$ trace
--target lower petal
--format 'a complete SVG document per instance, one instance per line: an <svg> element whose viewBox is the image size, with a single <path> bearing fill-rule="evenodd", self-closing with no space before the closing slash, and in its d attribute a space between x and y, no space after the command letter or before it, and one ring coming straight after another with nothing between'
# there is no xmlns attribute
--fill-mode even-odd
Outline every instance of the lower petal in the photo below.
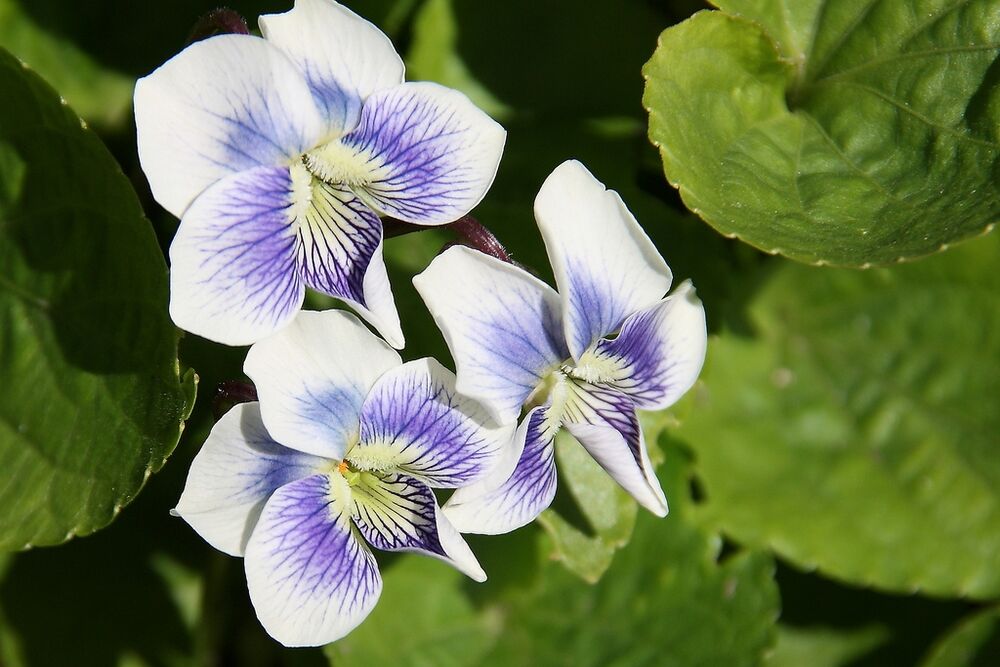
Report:
<svg viewBox="0 0 1000 667"><path fill-rule="evenodd" d="M419 552L444 560L477 581L486 581L486 576L475 557L459 533L443 515L431 490L417 479L397 473L393 473L378 477L370 473L362 473L360 481L352 487L356 512L355 521L360 532L371 545L382 550Z"/></svg>
<svg viewBox="0 0 1000 667"><path fill-rule="evenodd" d="M550 505L556 493L556 476L553 441L555 430L547 421L544 408L538 406L530 412L517 430L512 445L490 475L479 483L458 489L444 506L445 514L461 532L484 534L502 534L528 524Z"/></svg>
<svg viewBox="0 0 1000 667"><path fill-rule="evenodd" d="M377 215L348 190L314 180L311 189L310 204L303 208L298 220L302 273L306 286L343 300L376 328L390 344L398 349L403 347L404 341L382 254L382 225ZM311 179L306 173L302 178Z"/></svg>
<svg viewBox="0 0 1000 667"><path fill-rule="evenodd" d="M506 138L506 131L460 92L429 82L409 82L373 93L365 102L358 127L341 140L370 171L365 184L357 190L380 213L413 223L430 225L445 224L463 216L479 203L493 182Z"/></svg>
<svg viewBox="0 0 1000 667"><path fill-rule="evenodd" d="M211 186L194 201L185 214L170 248L171 270L170 315L179 327L214 341L230 345L249 345L286 325L301 307L305 291L296 266L299 243L289 212L293 201L291 175L286 167L258 167L228 177Z"/></svg>
<svg viewBox="0 0 1000 667"><path fill-rule="evenodd" d="M242 556L248 539L268 498L279 487L311 474L327 460L284 447L273 440L261 421L259 402L236 405L220 419L192 463L182 495L174 512L180 516L214 547L232 556Z"/></svg>
<svg viewBox="0 0 1000 667"><path fill-rule="evenodd" d="M594 370L601 380L631 397L637 408L647 410L660 410L670 406L686 393L697 379L704 361L707 347L707 335L704 309L690 282L685 282L668 297L653 306L637 312L626 319L618 336L612 340L602 339L592 350L584 354L578 366L579 371Z"/></svg>
<svg viewBox="0 0 1000 667"><path fill-rule="evenodd" d="M564 426L588 451L599 464L640 504L659 516L666 516L668 509L666 500L650 460L633 401L627 396L615 390L585 383L573 384L573 395L566 407Z"/></svg>
<svg viewBox="0 0 1000 667"><path fill-rule="evenodd" d="M247 546L245 565L250 597L259 619L268 633L285 646L317 646L337 640L355 628L373 609L381 592L382 582L373 554L356 536L350 520L350 492L344 479L336 474L311 476L279 488L267 503Z"/></svg>

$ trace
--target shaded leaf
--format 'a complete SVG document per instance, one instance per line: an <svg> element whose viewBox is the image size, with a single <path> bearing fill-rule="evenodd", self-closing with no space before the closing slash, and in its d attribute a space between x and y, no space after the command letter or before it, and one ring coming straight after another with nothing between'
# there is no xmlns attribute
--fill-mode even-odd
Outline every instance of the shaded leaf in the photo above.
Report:
<svg viewBox="0 0 1000 667"><path fill-rule="evenodd" d="M987 667L1000 664L1000 608L993 607L981 611L964 620L938 641L927 656L921 663L921 667Z"/></svg>
<svg viewBox="0 0 1000 667"><path fill-rule="evenodd" d="M888 263L931 253L991 228L1000 215L1000 143L1000 59L1000 26L995 19L1000 3L935 0L764 0L717 0L726 11L703 12L662 33L657 51L644 69L650 138L660 149L667 179L678 187L687 206L724 234L736 236L759 248L806 262L856 266Z"/></svg>
<svg viewBox="0 0 1000 667"><path fill-rule="evenodd" d="M108 524L173 450L194 399L195 376L192 371L180 379L177 358L177 333L168 317L166 268L156 241L129 184L104 146L43 81L0 49L0 85L5 103L0 106L0 319L0 373L10 384L0 398L0 489L0 550L59 543L74 535L86 535Z"/></svg>
<svg viewBox="0 0 1000 667"><path fill-rule="evenodd" d="M805 665L812 667L845 667L887 641L889 633L886 628L876 625L849 630L819 627L801 628L785 625L778 625L776 645L763 664L769 667L801 667Z"/></svg>

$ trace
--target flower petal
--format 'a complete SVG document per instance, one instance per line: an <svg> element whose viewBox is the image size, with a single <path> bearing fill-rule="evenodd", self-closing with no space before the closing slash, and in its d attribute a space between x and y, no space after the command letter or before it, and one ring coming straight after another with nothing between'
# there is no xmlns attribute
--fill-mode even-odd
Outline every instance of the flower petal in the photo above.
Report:
<svg viewBox="0 0 1000 667"><path fill-rule="evenodd" d="M355 628L373 609L381 592L382 581L373 555L354 533L350 519L350 492L343 478L337 474L310 476L279 488L267 502L247 546L245 564L249 594L259 620L270 635L286 646L317 646L337 640Z"/></svg>
<svg viewBox="0 0 1000 667"><path fill-rule="evenodd" d="M413 223L428 225L446 224L463 216L479 203L493 182L501 157L506 136L506 131L460 92L429 82L410 82L374 93L365 103L358 128L341 139L342 145L354 153L354 163L364 163L369 171L363 184L355 189L361 197L380 213Z"/></svg>
<svg viewBox="0 0 1000 667"><path fill-rule="evenodd" d="M266 501L278 487L314 473L326 460L285 448L272 440L262 423L258 402L239 404L230 409L215 426L192 463L183 492L174 511L213 547L233 556L242 556L248 539Z"/></svg>
<svg viewBox="0 0 1000 667"><path fill-rule="evenodd" d="M301 71L281 51L260 38L246 35L221 35L192 44L149 75L137 81L134 97L139 158L156 201L179 218L197 195L224 176L259 166L278 166L312 148L324 132L323 123Z"/></svg>
<svg viewBox="0 0 1000 667"><path fill-rule="evenodd" d="M359 444L348 452L347 460L361 469L397 470L420 479L434 487L445 488L463 486L483 476L494 464L502 449L510 440L513 428L498 426L491 416L475 401L456 393L454 375L433 359L426 358L406 363L385 373L375 384L365 400L361 414L361 436Z"/></svg>
<svg viewBox="0 0 1000 667"><path fill-rule="evenodd" d="M298 311L303 301L304 288L296 266L299 244L290 215L292 189L289 169L280 167L258 167L227 177L208 188L186 212L170 248L171 270L170 315L179 327L215 341L231 345L249 344L285 326Z"/></svg>
<svg viewBox="0 0 1000 667"><path fill-rule="evenodd" d="M371 332L354 316L346 312L330 310L321 312L303 311L288 327L251 347L243 369L255 383L260 401L263 420L272 436L287 447L337 460L342 459L349 441L353 441L359 433L361 406L369 390L381 374L401 363L399 355Z"/></svg>
<svg viewBox="0 0 1000 667"><path fill-rule="evenodd" d="M666 499L652 466L633 402L628 396L614 390L584 383L574 383L572 397L567 405L564 424L567 429L614 479L642 505L658 516L666 516L668 510Z"/></svg>
<svg viewBox="0 0 1000 667"><path fill-rule="evenodd" d="M439 255L424 272L414 278L413 282L444 335L457 366L457 388L460 393L478 400L495 415L500 423L509 423L517 420L524 402L545 374L568 356L562 341L559 297L552 289L523 270L474 250L456 246Z"/></svg>
<svg viewBox="0 0 1000 667"><path fill-rule="evenodd" d="M363 473L359 482L352 487L356 513L354 520L360 532L371 545L382 550L416 552L426 554L449 563L476 581L486 581L486 576L471 550L458 532L443 515L431 490L419 480L399 473L391 473L378 478L369 473Z"/></svg>
<svg viewBox="0 0 1000 667"><path fill-rule="evenodd" d="M706 355L707 337L704 309L690 282L686 280L673 294L653 306L638 312L626 319L618 336L612 340L601 339L592 350L583 355L579 370L585 372L591 367L600 375L602 382L631 397L637 409L659 410L670 406L688 391L698 377Z"/></svg>
<svg viewBox="0 0 1000 667"><path fill-rule="evenodd" d="M616 192L608 190L578 161L567 161L556 168L543 184L535 200L534 211L555 275L558 289L562 299L566 341L573 356L576 360L596 340L617 330L627 316L660 300L669 288L672 276L667 265Z"/></svg>
<svg viewBox="0 0 1000 667"><path fill-rule="evenodd" d="M457 490L444 507L445 514L461 532L484 534L502 534L528 524L550 505L556 493L556 476L553 441L556 430L546 423L544 407L536 407L530 412L516 432L512 446L506 449L503 459L486 478L478 483Z"/></svg>
<svg viewBox="0 0 1000 667"><path fill-rule="evenodd" d="M317 104L327 119L328 131L335 136L348 132L356 126L363 101L375 91L397 85L403 81L404 66L388 37L374 25L332 0L296 0L293 9L285 13L260 16L259 25L263 36L286 53L304 73Z"/></svg>
<svg viewBox="0 0 1000 667"><path fill-rule="evenodd" d="M302 208L297 220L301 243L300 262L304 284L325 294L344 300L379 331L392 346L402 349L404 341L382 254L382 224L378 217L349 190L314 181L310 188L309 204Z"/></svg>

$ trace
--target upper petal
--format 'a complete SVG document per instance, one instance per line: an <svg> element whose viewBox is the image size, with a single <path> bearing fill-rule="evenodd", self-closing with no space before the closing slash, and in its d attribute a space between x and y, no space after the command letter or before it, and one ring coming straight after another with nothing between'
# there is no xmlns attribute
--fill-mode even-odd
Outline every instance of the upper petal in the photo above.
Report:
<svg viewBox="0 0 1000 667"><path fill-rule="evenodd" d="M373 555L354 533L350 519L351 503L346 483L339 475L317 474L280 487L267 502L247 546L245 564L249 594L259 620L270 635L286 646L317 646L337 640L355 628L375 606L382 589L382 581Z"/></svg>
<svg viewBox="0 0 1000 667"><path fill-rule="evenodd" d="M213 547L233 556L242 556L247 542L266 501L278 487L314 473L326 460L280 446L269 436L262 422L258 402L236 405L225 414L215 426L192 463L183 492L174 511L189 524Z"/></svg>
<svg viewBox="0 0 1000 667"><path fill-rule="evenodd" d="M378 478L370 474L363 474L359 483L352 487L352 491L356 514L354 520L360 532L371 545L382 550L418 552L444 560L478 582L485 581L487 577L471 550L459 533L443 515L431 490L419 480L399 473L390 473Z"/></svg>
<svg viewBox="0 0 1000 667"><path fill-rule="evenodd" d="M670 406L686 393L697 379L704 361L707 345L707 334L704 309L690 282L686 281L666 299L627 318L618 336L612 340L602 339L582 357L578 371L584 374L592 373L591 381L600 381L631 397L638 409L659 410Z"/></svg>
<svg viewBox="0 0 1000 667"><path fill-rule="evenodd" d="M669 288L673 276L663 259L616 192L608 190L579 162L571 160L563 163L552 172L543 184L535 200L534 211L553 268L562 302L566 341L575 360L596 340L617 330L627 316L659 300Z"/></svg>
<svg viewBox="0 0 1000 667"><path fill-rule="evenodd" d="M283 165L313 146L323 133L323 123L302 73L281 51L260 38L247 35L221 35L192 44L136 84L134 98L139 158L156 201L179 218L198 194L224 176L254 167Z"/></svg>
<svg viewBox="0 0 1000 667"><path fill-rule="evenodd" d="M170 314L174 322L182 328L215 341L231 345L247 345L285 326L295 315L303 303L304 289L297 267L299 242L289 213L292 201L292 186L288 168L282 167L258 167L226 177L208 188L185 213L170 248L171 270Z"/></svg>
<svg viewBox="0 0 1000 667"><path fill-rule="evenodd" d="M349 190L314 180L310 186L309 206L303 206L297 219L300 241L300 265L305 285L325 294L342 299L377 329L392 346L402 349L404 340L382 254L382 224L378 217Z"/></svg>
<svg viewBox="0 0 1000 667"><path fill-rule="evenodd" d="M564 424L567 429L611 476L642 505L658 516L666 516L668 509L666 499L651 463L633 402L628 396L608 388L582 383L573 383L573 395L567 405Z"/></svg>
<svg viewBox="0 0 1000 667"><path fill-rule="evenodd" d="M365 182L355 190L380 213L413 223L428 225L446 224L462 217L480 202L493 182L501 157L506 136L506 131L460 92L429 82L410 82L375 93L365 102L358 127L340 141L351 151L356 162L364 164L367 171Z"/></svg>
<svg viewBox="0 0 1000 667"><path fill-rule="evenodd" d="M388 37L374 25L332 0L296 0L293 9L281 14L262 15L259 19L259 26L264 37L285 52L299 67L304 74L318 106L324 113L329 134L337 136L353 129L357 122L363 101L376 91L403 82L404 66Z"/></svg>
<svg viewBox="0 0 1000 667"><path fill-rule="evenodd" d="M414 278L413 282L444 335L457 366L457 388L460 393L477 399L503 423L517 421L523 403L548 371L568 356L562 341L559 297L551 288L521 269L469 248L456 246L449 249L434 259L426 270Z"/></svg>
<svg viewBox="0 0 1000 667"><path fill-rule="evenodd" d="M505 449L502 460L487 477L475 484L458 489L444 506L444 513L461 532L484 534L502 534L528 524L550 505L555 495L557 482L553 441L557 429L546 419L545 408L539 406L530 411L516 432L511 446Z"/></svg>
<svg viewBox="0 0 1000 667"><path fill-rule="evenodd" d="M401 362L398 354L366 328L354 315L341 311L332 310L319 312L303 311L288 327L251 347L243 368L256 385L264 423L273 437L287 447L337 460L342 459L349 442L355 441L360 431L360 412L365 396L380 375Z"/></svg>
<svg viewBox="0 0 1000 667"><path fill-rule="evenodd" d="M361 438L359 444L348 452L347 459L361 469L398 470L417 477L435 487L456 487L468 484L483 476L493 465L512 435L512 427L500 427L479 403L456 392L454 375L433 359L425 358L404 364L385 373L375 384L365 400L361 414Z"/></svg>

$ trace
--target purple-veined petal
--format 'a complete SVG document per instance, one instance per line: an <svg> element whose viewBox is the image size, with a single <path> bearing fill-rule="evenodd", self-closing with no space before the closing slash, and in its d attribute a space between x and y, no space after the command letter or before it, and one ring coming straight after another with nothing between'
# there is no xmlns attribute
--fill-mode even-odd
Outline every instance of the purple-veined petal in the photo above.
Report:
<svg viewBox="0 0 1000 667"><path fill-rule="evenodd" d="M217 423L192 463L183 492L174 511L215 548L234 556L242 556L248 539L266 501L277 487L313 474L326 460L280 446L267 433L260 416L259 403L253 402L235 406Z"/></svg>
<svg viewBox="0 0 1000 667"><path fill-rule="evenodd" d="M509 423L517 420L524 402L549 370L557 366L568 356L562 340L559 298L555 291L523 270L474 250L456 246L439 255L413 282L442 332L456 362L458 391L479 401L496 416L500 423Z"/></svg>
<svg viewBox="0 0 1000 667"><path fill-rule="evenodd" d="M335 137L353 129L357 123L364 100L375 91L403 83L404 66L388 37L374 25L332 0L296 0L293 9L281 14L264 15L259 18L260 29L266 39L284 51L302 70L318 106L326 116L328 132Z"/></svg>
<svg viewBox="0 0 1000 667"><path fill-rule="evenodd" d="M334 473L313 475L280 487L267 502L247 545L245 566L250 597L259 619L268 633L285 646L317 646L337 640L355 628L373 609L381 592L382 581L373 555L355 534L350 518L351 506L350 491L343 477Z"/></svg>
<svg viewBox="0 0 1000 667"><path fill-rule="evenodd" d="M604 383L631 397L637 409L659 410L670 406L688 391L698 377L706 355L707 337L704 309L690 282L686 281L666 299L627 318L618 336L612 340L600 340L592 350L585 353L577 370L587 381Z"/></svg>
<svg viewBox="0 0 1000 667"><path fill-rule="evenodd" d="M668 509L666 499L651 463L633 402L628 396L609 388L577 382L570 386L573 394L567 406L563 423L568 431L578 440L613 479L635 498L638 503L658 516L666 516Z"/></svg>
<svg viewBox="0 0 1000 667"><path fill-rule="evenodd" d="M297 267L299 243L291 218L293 195L289 169L282 167L257 167L225 178L208 188L185 213L170 248L171 269L170 315L179 327L215 341L231 345L249 344L285 326L300 309L305 291Z"/></svg>
<svg viewBox="0 0 1000 667"><path fill-rule="evenodd" d="M557 429L547 422L544 407L535 407L525 418L516 433L511 447L507 448L501 461L487 478L478 483L457 490L444 507L445 514L461 532L484 534L502 534L528 524L550 505L555 495L557 485L553 441Z"/></svg>
<svg viewBox="0 0 1000 667"><path fill-rule="evenodd" d="M371 206L383 214L416 224L435 225L451 222L468 213L483 197L492 183L498 167L506 136L506 131L460 92L429 82L410 82L374 93L365 103L357 129L341 139L342 146L354 153L352 160L367 167L367 177L354 190Z"/></svg>
<svg viewBox="0 0 1000 667"><path fill-rule="evenodd" d="M435 488L449 488L467 485L487 473L512 435L512 427L498 425L479 403L456 393L454 374L432 359L426 358L406 363L383 374L371 389L362 407L360 443L347 453L347 460L361 469L396 470L417 477Z"/></svg>
<svg viewBox="0 0 1000 667"><path fill-rule="evenodd" d="M299 262L303 280L308 287L345 301L376 328L393 347L403 348L404 340L382 254L382 224L378 217L349 190L314 180L310 186L311 192L308 205L300 207L297 222L301 241Z"/></svg>
<svg viewBox="0 0 1000 667"><path fill-rule="evenodd" d="M371 545L382 550L415 552L429 555L449 563L474 580L481 582L487 578L473 553L459 533L443 515L431 490L418 479L398 473L389 473L377 476L371 473L361 473L358 483L351 487L355 510L354 520L360 532Z"/></svg>
<svg viewBox="0 0 1000 667"><path fill-rule="evenodd" d="M562 302L566 341L574 359L578 360L585 350L598 339L616 331L627 316L660 300L670 287L672 275L663 259L616 192L607 189L578 161L567 161L556 168L543 184L535 200L534 211L553 268Z"/></svg>
<svg viewBox="0 0 1000 667"><path fill-rule="evenodd" d="M315 145L324 133L323 120L302 74L285 54L261 38L245 35L221 35L192 44L136 84L134 98L139 158L156 201L179 218L201 191L226 176L255 167L283 165Z"/></svg>
<svg viewBox="0 0 1000 667"><path fill-rule="evenodd" d="M336 460L342 459L349 443L354 441L359 434L361 406L367 393L380 375L401 363L398 353L373 334L354 316L343 311L330 310L321 312L303 311L288 327L250 347L243 369L256 385L264 423L272 436L287 447Z"/></svg>

